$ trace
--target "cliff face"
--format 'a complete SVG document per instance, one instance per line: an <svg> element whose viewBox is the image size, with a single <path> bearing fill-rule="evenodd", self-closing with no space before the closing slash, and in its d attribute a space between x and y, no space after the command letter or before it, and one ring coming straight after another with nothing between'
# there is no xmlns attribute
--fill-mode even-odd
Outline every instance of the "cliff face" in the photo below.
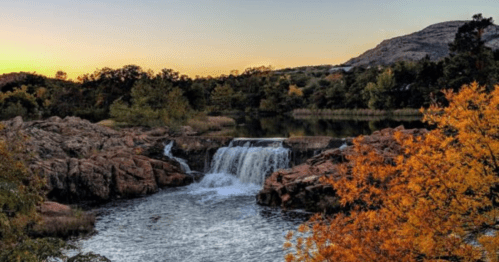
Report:
<svg viewBox="0 0 499 262"><path fill-rule="evenodd" d="M451 21L432 25L420 31L407 35L385 40L374 48L367 51L361 55L346 62L345 64L352 66L383 65L391 64L398 61L405 60L414 61L419 60L429 55L431 60L435 61L443 58L449 55L449 49L448 44L452 42L454 39L459 27L463 25L466 21ZM499 26L495 25L487 28L483 36L486 46L495 50L499 49Z"/></svg>

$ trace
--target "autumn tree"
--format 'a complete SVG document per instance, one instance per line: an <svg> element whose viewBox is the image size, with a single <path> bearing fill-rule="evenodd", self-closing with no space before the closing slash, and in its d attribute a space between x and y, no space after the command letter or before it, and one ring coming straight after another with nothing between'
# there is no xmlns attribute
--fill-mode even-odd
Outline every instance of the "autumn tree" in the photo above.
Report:
<svg viewBox="0 0 499 262"><path fill-rule="evenodd" d="M475 83L464 87L457 93L446 91L445 95L450 104L447 108L432 104L425 116L425 121L435 124L437 128L418 138L396 132L395 137L401 148L400 155L384 154L362 142L362 138L356 139L352 153L348 158L349 162L340 166L338 178L324 177L323 181L332 185L345 208L349 206L349 211L327 218L316 216L298 229L305 235L295 239L295 244L287 243L287 247L294 246L295 251L285 256L288 261L499 261L498 209L499 199L499 86L489 93ZM287 239L292 240L292 232Z"/></svg>

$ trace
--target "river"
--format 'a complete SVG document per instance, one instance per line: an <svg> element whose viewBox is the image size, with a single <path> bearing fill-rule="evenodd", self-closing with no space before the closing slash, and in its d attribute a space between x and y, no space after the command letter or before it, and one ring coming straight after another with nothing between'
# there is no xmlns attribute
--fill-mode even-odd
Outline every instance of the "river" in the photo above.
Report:
<svg viewBox="0 0 499 262"><path fill-rule="evenodd" d="M142 198L116 201L103 206L97 211L100 212L96 225L97 234L77 242L83 252L91 251L105 256L113 261L232 261L284 261L285 251L282 247L285 240L284 235L290 230L296 230L297 226L308 218L309 214L300 211L284 212L279 209L256 205L255 196L262 186L266 174L289 166L289 149L282 148L282 139L251 139L245 140L235 139L229 147L220 148L213 158L212 169L200 182L185 187L162 190L156 194Z"/></svg>
<svg viewBox="0 0 499 262"><path fill-rule="evenodd" d="M289 149L282 147L282 139L267 139L234 139L229 146L218 149L211 164L211 170L200 182L184 187L162 190L157 194L136 199L114 201L99 208L99 214L96 226L97 234L77 242L83 252L92 252L103 255L114 261L187 261L191 262L250 261L284 261L284 235L290 230L294 230L311 215L301 211L285 212L277 208L262 207L256 204L255 196L261 188L266 175L276 170L289 167ZM303 120L266 118L258 120L252 119L237 120L236 135L250 137L267 137L271 136L286 137L297 135L326 135L336 137L354 136L369 133L382 128L403 125L407 128L424 127L418 120L369 120L307 119ZM165 155L183 162L171 154L172 143L165 146Z"/></svg>

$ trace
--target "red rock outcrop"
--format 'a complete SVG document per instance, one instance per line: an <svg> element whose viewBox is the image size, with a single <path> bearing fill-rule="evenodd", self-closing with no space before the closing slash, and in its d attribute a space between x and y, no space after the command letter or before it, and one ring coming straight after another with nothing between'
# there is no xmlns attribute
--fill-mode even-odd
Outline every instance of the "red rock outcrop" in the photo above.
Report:
<svg viewBox="0 0 499 262"><path fill-rule="evenodd" d="M271 206L279 206L285 209L303 209L314 212L334 213L342 208L339 204L339 199L335 194L335 190L328 184L321 182L320 178L326 176L338 176L337 168L338 164L346 162L346 156L352 153L352 146L345 147L327 150L307 160L305 163L286 170L281 170L274 173L266 180L263 188L257 196L257 202L262 205ZM427 131L424 129L414 129L406 130L401 126L394 129L389 128L374 132L371 136L364 136L362 142L371 146L380 153L390 157L400 153L400 146L395 140L393 136L395 131L399 131L416 136L424 135Z"/></svg>
<svg viewBox="0 0 499 262"><path fill-rule="evenodd" d="M183 172L177 162L166 159L158 160L142 155L148 148L160 141L168 138L168 129L164 128L145 130L138 128L125 129L118 131L75 117L67 117L63 119L54 117L41 121L23 122L22 118L18 117L1 123L6 127L0 134L8 139L19 131L29 137L28 149L33 157L30 164L31 169L38 172L48 180L46 186L49 198L65 203L72 203L86 201L99 203L113 198L130 197L154 193L161 187L188 185L194 180Z"/></svg>

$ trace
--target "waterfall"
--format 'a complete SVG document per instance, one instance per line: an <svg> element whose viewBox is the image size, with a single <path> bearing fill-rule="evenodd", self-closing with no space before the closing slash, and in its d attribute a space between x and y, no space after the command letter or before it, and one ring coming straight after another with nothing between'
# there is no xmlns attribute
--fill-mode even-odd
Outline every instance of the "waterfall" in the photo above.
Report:
<svg viewBox="0 0 499 262"><path fill-rule="evenodd" d="M177 161L181 166L182 170L186 173L190 173L191 171L191 170L185 159L174 157L171 152L173 145L174 141L172 141L167 145L165 146L164 151L164 155Z"/></svg>
<svg viewBox="0 0 499 262"><path fill-rule="evenodd" d="M219 173L230 174L236 177L243 183L252 183L258 185L263 185L266 176L275 171L288 167L290 160L290 150L283 147L284 138L260 139L255 139L239 138L232 140L228 147L223 147L217 150L213 158L209 174L217 174Z"/></svg>

